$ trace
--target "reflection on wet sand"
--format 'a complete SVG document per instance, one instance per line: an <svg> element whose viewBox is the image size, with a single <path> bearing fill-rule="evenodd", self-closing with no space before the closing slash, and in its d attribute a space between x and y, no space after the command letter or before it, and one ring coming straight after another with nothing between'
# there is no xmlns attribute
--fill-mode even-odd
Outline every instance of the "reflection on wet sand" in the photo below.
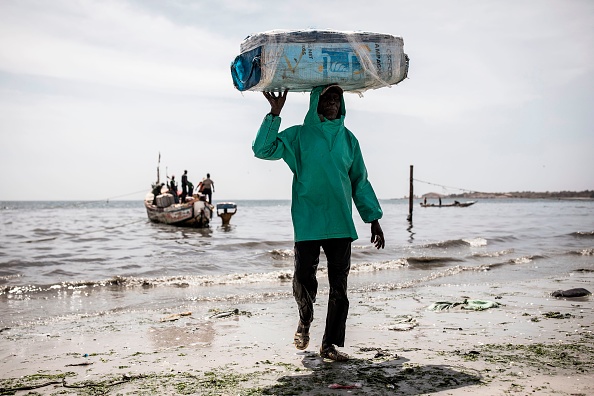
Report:
<svg viewBox="0 0 594 396"><path fill-rule="evenodd" d="M170 348L180 346L203 346L210 345L213 341L215 337L215 331L213 327L213 322L209 321L202 321L192 320L182 325L169 323L165 324L161 327L151 327L149 330L149 338L156 348Z"/></svg>

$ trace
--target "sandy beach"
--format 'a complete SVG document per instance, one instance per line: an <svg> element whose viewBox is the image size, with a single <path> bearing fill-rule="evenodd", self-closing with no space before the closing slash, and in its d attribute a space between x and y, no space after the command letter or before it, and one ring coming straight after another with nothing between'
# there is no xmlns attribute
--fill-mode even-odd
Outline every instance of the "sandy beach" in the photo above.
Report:
<svg viewBox="0 0 594 396"><path fill-rule="evenodd" d="M297 351L291 343L296 321L294 301L289 293L234 302L220 302L181 305L162 311L111 312L92 316L61 319L1 329L0 338L0 394L70 394L77 395L100 394L308 395L335 394L397 394L414 395L521 394L594 395L594 314L592 296L569 299L550 297L551 291L582 287L591 290L593 272L584 271L571 276L513 284L469 284L431 285L407 289L358 291L350 294L351 305L345 350L353 358L347 363L323 361L317 353L322 336L327 294L319 294L316 317L311 330L312 341L306 352ZM456 301L476 299L498 302L501 306L480 311L453 308L437 312L426 309L435 301Z"/></svg>

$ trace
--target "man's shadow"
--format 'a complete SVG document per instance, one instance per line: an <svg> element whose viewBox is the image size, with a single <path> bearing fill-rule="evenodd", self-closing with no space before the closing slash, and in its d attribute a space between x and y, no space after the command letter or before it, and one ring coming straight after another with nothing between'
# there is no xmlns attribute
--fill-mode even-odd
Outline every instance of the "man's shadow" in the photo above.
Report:
<svg viewBox="0 0 594 396"><path fill-rule="evenodd" d="M442 365L419 365L407 364L409 360L379 348L367 348L367 352L372 352L369 358L352 358L347 362L334 362L322 359L317 353L305 352L302 362L304 367L310 370L301 376L298 371L293 375L279 378L277 384L262 389L262 394L277 395L306 395L341 394L348 391L341 389L348 389L351 394L364 394L381 395L385 394L414 395L431 393L473 385L481 384L482 378L479 373L469 373L455 368Z"/></svg>

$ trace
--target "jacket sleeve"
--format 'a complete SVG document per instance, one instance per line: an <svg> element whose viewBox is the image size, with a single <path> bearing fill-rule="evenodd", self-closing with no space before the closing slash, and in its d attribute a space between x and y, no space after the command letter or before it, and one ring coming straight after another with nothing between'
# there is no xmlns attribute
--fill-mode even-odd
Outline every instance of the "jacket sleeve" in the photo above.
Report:
<svg viewBox="0 0 594 396"><path fill-rule="evenodd" d="M370 182L367 177L367 172L360 149L359 143L356 140L354 147L354 157L349 174L351 180L353 201L362 219L365 223L371 223L372 221L382 219L383 212Z"/></svg>
<svg viewBox="0 0 594 396"><path fill-rule="evenodd" d="M255 157L262 159L273 160L277 160L283 158L284 146L278 136L281 120L280 116L274 116L270 114L267 114L262 123L255 139L252 144L252 147Z"/></svg>

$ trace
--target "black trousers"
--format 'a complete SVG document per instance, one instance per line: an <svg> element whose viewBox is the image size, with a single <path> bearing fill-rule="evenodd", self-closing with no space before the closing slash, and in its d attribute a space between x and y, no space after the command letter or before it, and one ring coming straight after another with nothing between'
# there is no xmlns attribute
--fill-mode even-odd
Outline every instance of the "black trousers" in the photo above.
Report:
<svg viewBox="0 0 594 396"><path fill-rule="evenodd" d="M181 203L185 203L185 199L187 195L187 186L182 184Z"/></svg>
<svg viewBox="0 0 594 396"><path fill-rule="evenodd" d="M212 190L209 188L204 188L202 192L202 194L206 195L210 204L212 204Z"/></svg>
<svg viewBox="0 0 594 396"><path fill-rule="evenodd" d="M295 242L295 265L293 281L293 294L298 306L300 321L304 324L310 324L313 320L313 307L316 297L318 285L316 274L319 262L320 248L323 248L327 259L329 286L328 308L325 331L322 344L327 345L333 344L340 347L344 346L346 323L349 306L347 295L347 280L350 269L351 247L352 240L348 238Z"/></svg>

